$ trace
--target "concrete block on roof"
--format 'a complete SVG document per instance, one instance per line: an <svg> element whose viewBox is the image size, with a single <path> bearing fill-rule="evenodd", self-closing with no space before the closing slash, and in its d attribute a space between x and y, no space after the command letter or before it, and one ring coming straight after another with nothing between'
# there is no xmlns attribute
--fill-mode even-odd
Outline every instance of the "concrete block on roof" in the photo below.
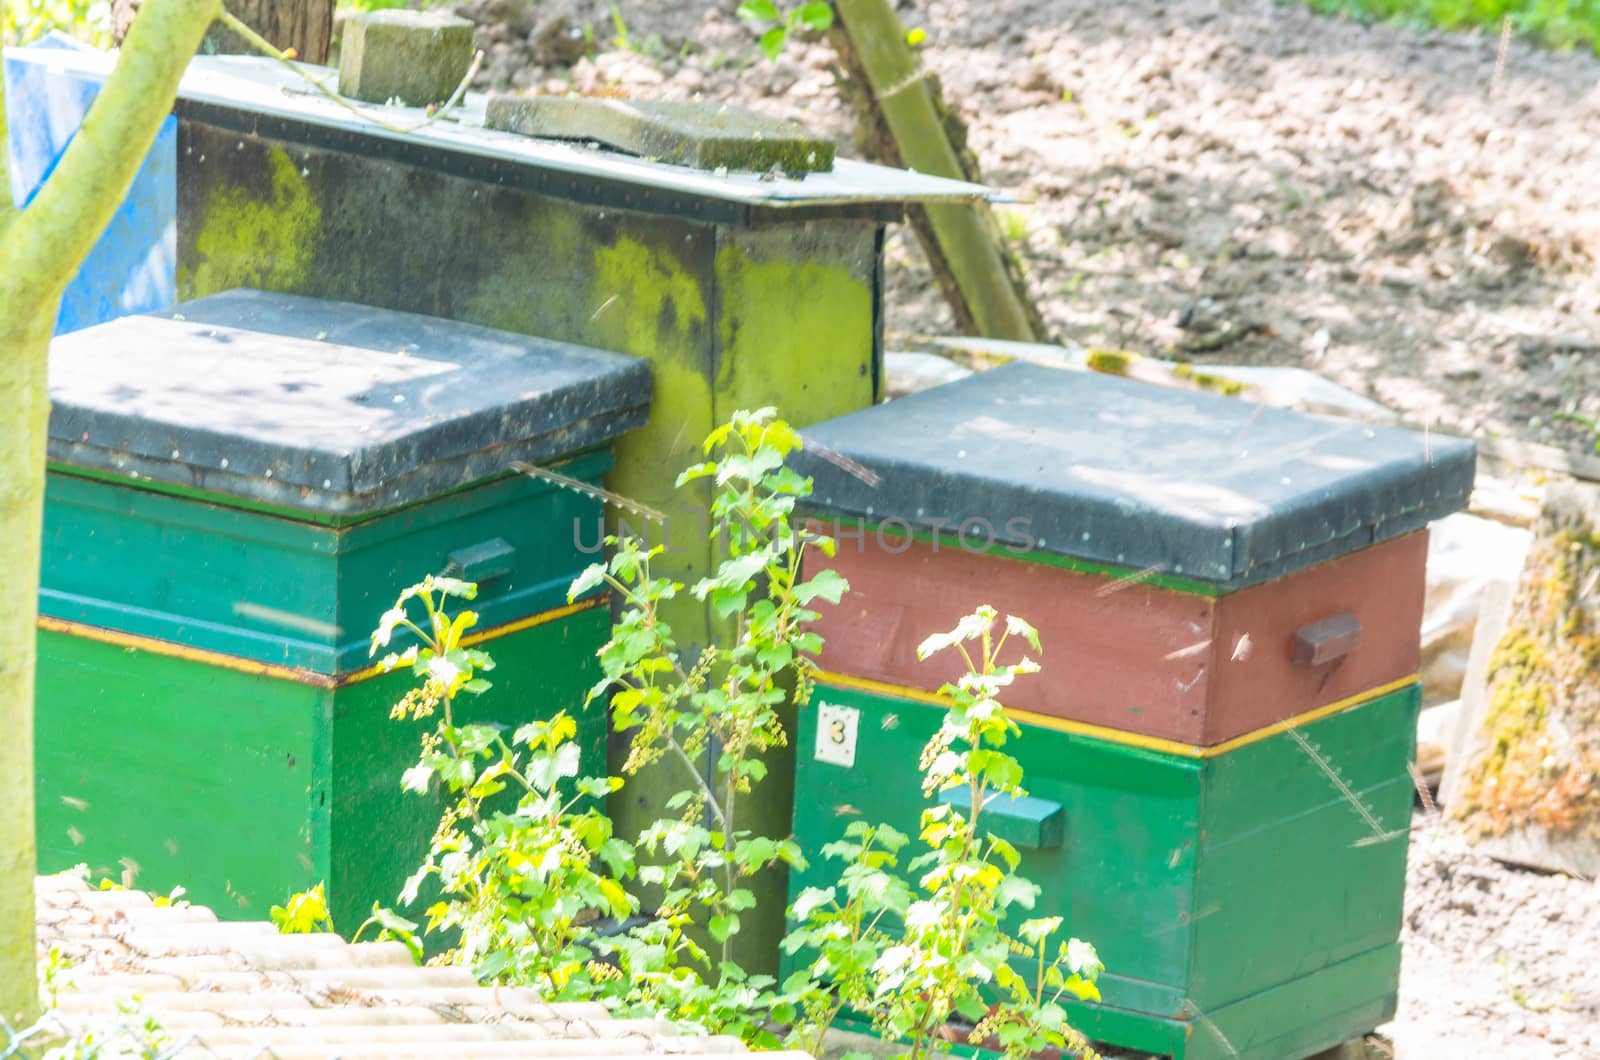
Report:
<svg viewBox="0 0 1600 1060"><path fill-rule="evenodd" d="M643 100L577 96L492 96L487 104L486 123L489 128L535 137L594 142L650 159L702 169L765 172L776 168L791 176L833 169L834 145L795 123L773 119L739 107L715 102Z"/></svg>
<svg viewBox="0 0 1600 1060"><path fill-rule="evenodd" d="M383 103L394 99L407 106L422 107L447 101L468 72L474 51L475 29L473 22L444 12L394 9L354 13L344 23L339 72L339 91L343 95L368 102Z"/></svg>

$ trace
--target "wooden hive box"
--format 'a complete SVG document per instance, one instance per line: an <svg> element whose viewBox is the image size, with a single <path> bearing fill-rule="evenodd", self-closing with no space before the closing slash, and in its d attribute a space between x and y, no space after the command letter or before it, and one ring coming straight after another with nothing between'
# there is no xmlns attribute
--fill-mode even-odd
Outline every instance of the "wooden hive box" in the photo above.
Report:
<svg viewBox="0 0 1600 1060"><path fill-rule="evenodd" d="M48 872L81 862L116 877L133 864L140 888L182 887L225 914L258 918L292 892L325 879L337 926L353 931L377 900L390 905L427 848L438 807L399 788L400 773L416 760L419 727L389 720L389 707L414 678L377 672L369 656L369 634L401 589L432 572L477 581L478 642L497 659L492 693L467 705L471 719L511 724L565 710L578 718L585 770L603 770L605 719L582 705L610 624L602 596L567 603L567 589L603 536L599 501L508 470L513 461L555 465L569 477L597 482L610 465L609 441L643 420L650 392L649 367L633 358L389 310L240 290L59 337L51 351L52 412L41 594L36 736L40 862Z"/></svg>
<svg viewBox="0 0 1600 1060"><path fill-rule="evenodd" d="M799 734L795 829L813 866L790 881L793 894L831 870L817 855L857 813L915 833L919 810L918 751L940 723L938 688L959 675L946 659L917 663L916 645L984 603L1025 618L1041 630L1043 674L1016 682L1004 698L1024 730L1015 744L1031 799L988 808L988 822L1023 850L1022 873L1045 888L1036 915L1059 914L1105 958L1104 1003L1074 1011L1081 1030L1121 1046L1190 1058L1303 1056L1376 1027L1395 1005L1428 520L1465 506L1475 462L1470 443L1288 412L1105 376L1014 364L811 428L797 466L813 477L812 522L840 541L831 565L852 585L840 605L822 608L822 678Z"/></svg>

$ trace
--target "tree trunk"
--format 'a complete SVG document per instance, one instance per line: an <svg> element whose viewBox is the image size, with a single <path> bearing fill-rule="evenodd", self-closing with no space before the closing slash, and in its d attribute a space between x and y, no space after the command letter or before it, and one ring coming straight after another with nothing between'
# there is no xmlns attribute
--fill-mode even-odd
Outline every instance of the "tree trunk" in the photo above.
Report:
<svg viewBox="0 0 1600 1060"><path fill-rule="evenodd" d="M280 49L293 50L296 57L302 61L319 65L326 64L330 53L335 5L334 0L235 0L227 7L233 14ZM219 27L213 27L206 35L200 49L205 54L251 54L255 50L236 35ZM143 0L112 0L112 30L115 41L120 44Z"/></svg>
<svg viewBox="0 0 1600 1060"><path fill-rule="evenodd" d="M63 290L115 213L172 105L181 73L220 8L219 0L149 0L128 36L115 68L51 176L26 210L18 211L10 201L9 183L0 183L0 409L0 568L0 846L0 1020L20 1027L37 1013L33 883L36 868L33 763L33 686L45 460L48 426L47 352ZM0 158L8 148L5 124L0 119ZM4 92L0 87L0 114L4 114Z"/></svg>
<svg viewBox="0 0 1600 1060"><path fill-rule="evenodd" d="M32 703L45 440L49 405L45 374L46 352L56 313L52 307L49 313L7 313L0 327L0 350L5 350L6 366L0 373L0 406L8 410L0 419L0 539L6 550L0 565L0 716L0 1019L19 1027L29 1022L38 997L34 981L34 911L32 886L35 869Z"/></svg>

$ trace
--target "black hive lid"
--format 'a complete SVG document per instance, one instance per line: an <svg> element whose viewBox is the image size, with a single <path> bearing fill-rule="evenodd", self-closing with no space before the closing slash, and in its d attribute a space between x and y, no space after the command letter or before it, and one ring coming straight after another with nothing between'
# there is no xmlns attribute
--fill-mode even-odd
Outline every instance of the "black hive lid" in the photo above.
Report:
<svg viewBox="0 0 1600 1060"><path fill-rule="evenodd" d="M414 502L503 471L513 461L539 462L606 441L644 422L651 391L648 364L627 356L425 316L291 295L235 290L176 306L171 311L127 317L60 337L50 347L50 458L58 463L146 478L305 511L353 516Z"/></svg>
<svg viewBox="0 0 1600 1060"><path fill-rule="evenodd" d="M795 455L795 467L814 478L813 510L876 522L902 522L922 531L955 532L968 519L967 540L977 544L986 538L1085 560L1240 588L1413 530L1467 504L1476 457L1472 442L1270 408L1211 394L1158 387L1112 376L1015 363L806 429L809 450ZM832 450L880 477L876 485L818 454L817 446Z"/></svg>

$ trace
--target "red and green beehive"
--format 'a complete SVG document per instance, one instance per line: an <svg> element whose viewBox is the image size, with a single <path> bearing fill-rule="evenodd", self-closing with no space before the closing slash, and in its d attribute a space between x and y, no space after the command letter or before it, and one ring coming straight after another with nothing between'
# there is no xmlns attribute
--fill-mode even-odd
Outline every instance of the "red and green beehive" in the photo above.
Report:
<svg viewBox="0 0 1600 1060"><path fill-rule="evenodd" d="M1029 797L986 807L988 825L1023 851L1021 873L1044 889L1033 915L1058 915L1105 960L1101 1004L1073 1006L1074 1024L1095 1040L1186 1060L1302 1058L1372 1029L1393 1014L1397 983L1428 521L1465 506L1474 473L1471 443L1310 416L1106 376L1015 364L810 428L805 437L833 459L802 453L797 464L815 480L811 517L840 543L832 565L852 586L839 606L823 608L821 679L799 730L795 830L812 864L791 880L792 894L837 870L817 855L857 815L915 833L921 812L918 754L943 717L937 688L958 675L946 659L917 663L915 646L985 603L1040 628L1043 672L1007 690Z"/></svg>
<svg viewBox="0 0 1600 1060"><path fill-rule="evenodd" d="M295 891L325 880L336 925L353 931L376 901L391 905L426 850L439 807L400 790L400 773L415 760L419 728L388 717L410 674L380 674L369 657L369 634L401 589L434 572L478 582L476 642L495 656L494 690L468 705L471 719L511 726L564 709L578 718L584 769L603 771L605 719L582 706L610 620L601 596L566 602L568 584L598 549L603 517L598 500L509 470L514 462L553 466L566 476L597 483L610 465L609 441L643 421L650 391L649 366L625 356L389 310L242 289L60 337L51 348L52 413L41 595L36 721L39 851L44 872L86 862L95 873L134 871L140 888L183 886L195 901L254 919Z"/></svg>

